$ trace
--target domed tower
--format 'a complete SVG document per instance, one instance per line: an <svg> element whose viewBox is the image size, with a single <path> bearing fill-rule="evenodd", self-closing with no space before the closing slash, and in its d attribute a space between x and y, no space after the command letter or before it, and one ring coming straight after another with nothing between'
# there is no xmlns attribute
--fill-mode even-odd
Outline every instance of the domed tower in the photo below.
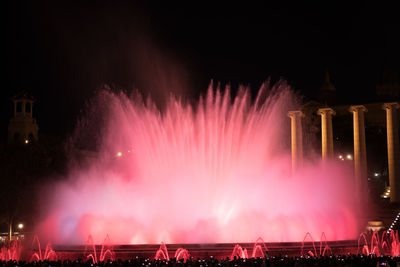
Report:
<svg viewBox="0 0 400 267"><path fill-rule="evenodd" d="M38 132L39 128L35 118L33 118L33 106L35 99L26 92L22 92L13 97L14 107L14 116L10 120L8 128L8 144L27 144L33 141L38 141Z"/></svg>

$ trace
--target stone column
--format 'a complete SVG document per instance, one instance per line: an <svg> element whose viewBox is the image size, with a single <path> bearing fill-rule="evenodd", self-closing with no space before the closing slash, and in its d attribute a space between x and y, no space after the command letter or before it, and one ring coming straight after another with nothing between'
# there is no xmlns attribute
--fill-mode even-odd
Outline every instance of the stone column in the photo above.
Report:
<svg viewBox="0 0 400 267"><path fill-rule="evenodd" d="M322 158L324 161L330 158L333 158L334 154L333 145L333 138L332 119L332 115L336 114L334 110L330 108L320 108L317 112L318 115L321 115L321 131L322 151Z"/></svg>
<svg viewBox="0 0 400 267"><path fill-rule="evenodd" d="M367 164L366 145L365 134L364 117L364 113L368 111L363 105L356 105L350 107L349 111L353 113L353 120L354 142L354 168L355 184L357 192L356 197L359 202L365 202L367 195L368 186L367 182L368 180L367 173Z"/></svg>
<svg viewBox="0 0 400 267"><path fill-rule="evenodd" d="M302 117L304 117L304 114L299 110L296 111L290 111L289 110L288 115L291 119L291 139L292 161L292 169L293 173L300 167L302 166L303 156L303 144L302 121Z"/></svg>
<svg viewBox="0 0 400 267"><path fill-rule="evenodd" d="M400 203L400 158L399 135L398 122L397 111L400 107L400 104L396 102L386 103L383 105L383 109L386 110L387 136L388 163L389 174L390 196L390 201L393 203Z"/></svg>

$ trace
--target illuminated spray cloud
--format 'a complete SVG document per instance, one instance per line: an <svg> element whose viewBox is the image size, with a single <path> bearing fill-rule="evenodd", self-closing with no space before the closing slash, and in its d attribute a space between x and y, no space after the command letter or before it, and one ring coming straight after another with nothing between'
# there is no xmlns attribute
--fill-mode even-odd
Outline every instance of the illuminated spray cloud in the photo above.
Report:
<svg viewBox="0 0 400 267"><path fill-rule="evenodd" d="M189 104L172 95L161 112L149 98L145 102L139 94L128 95L110 90L103 90L94 101L86 119L87 123L97 122L96 129L92 133L97 142L98 157L79 167L71 167L68 179L52 185L43 220L38 229L40 235L57 243L83 243L91 234L95 242L99 242L108 234L114 243L157 243L252 242L261 236L266 242L301 241L307 231L318 237L323 231L329 240L355 239L359 231L356 216L357 207L353 203L353 188L351 172L335 162L322 164L318 161L305 162L304 167L292 175L291 166L288 110L298 107L294 93L283 82L272 86L267 83L261 86L256 97L252 100L249 90L242 86L233 97L229 87L222 90L211 85L204 97L200 97L196 104ZM88 130L84 123L77 132Z"/></svg>

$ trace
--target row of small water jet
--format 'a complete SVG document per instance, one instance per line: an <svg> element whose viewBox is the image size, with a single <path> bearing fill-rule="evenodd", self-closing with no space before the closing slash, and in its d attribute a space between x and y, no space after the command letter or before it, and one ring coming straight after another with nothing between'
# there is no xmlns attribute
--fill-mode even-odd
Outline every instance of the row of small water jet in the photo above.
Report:
<svg viewBox="0 0 400 267"><path fill-rule="evenodd" d="M319 248L319 252L318 254L314 239L311 234L307 232L302 242L301 249L301 255L305 255L304 250L306 240L309 239L312 244L313 250L314 251L310 250L306 253L311 256L325 256L328 252L332 255L332 251L327 242L326 234L322 232L320 240ZM268 252L268 248L262 238L258 238L254 244L251 256L253 258L260 257L264 257L266 252ZM235 245L235 246L231 255L231 258L237 257L238 258L249 258L249 254L246 248L244 250L239 244Z"/></svg>
<svg viewBox="0 0 400 267"><path fill-rule="evenodd" d="M7 261L14 260L19 261L21 255L22 249L22 245L20 240L15 239L10 242L10 241L7 236L5 241L0 250L0 260L3 261Z"/></svg>
<svg viewBox="0 0 400 267"><path fill-rule="evenodd" d="M269 251L263 239L259 237L254 244L252 251L250 255L246 248L244 248L238 244L235 245L233 250L231 254L231 259L235 258L254 258L265 257L265 252ZM325 256L328 252L332 255L332 251L327 242L326 234L322 232L319 247L319 254L317 250L313 236L308 232L305 236L302 242L301 249L301 255L305 255L304 250L306 240L309 239L312 243L313 251L310 250L306 253L311 256ZM155 258L156 259L170 261L168 250L165 243L163 241L156 253ZM177 260L184 259L185 262L190 256L187 250L182 248L178 248L174 256Z"/></svg>
<svg viewBox="0 0 400 267"><path fill-rule="evenodd" d="M265 256L265 252L263 251L268 251L268 249L264 241L261 237L259 237L254 244L251 256L252 258L263 257ZM248 252L246 248L244 249L238 244L236 244L231 255L231 257L232 259L236 257L237 258L249 258L249 256Z"/></svg>
<svg viewBox="0 0 400 267"><path fill-rule="evenodd" d="M97 251L96 247L90 234L87 241L85 245L84 254L84 258L88 260L92 260L93 263L96 263L104 261L108 259L112 261L115 259L115 254L113 250L109 236L107 235L102 244L99 256L97 256ZM32 242L32 254L30 258L30 262L37 261L42 261L46 260L53 261L57 261L58 257L56 253L52 248L51 243L47 243L44 251L42 251L41 246L39 239L37 235L35 235ZM1 252L1 260L19 260L22 247L17 242L13 242L9 248L5 247L2 247Z"/></svg>
<svg viewBox="0 0 400 267"><path fill-rule="evenodd" d="M36 261L51 260L57 260L58 258L50 243L47 244L44 251L42 251L39 239L36 234L33 239L31 248L32 252L30 259L30 262ZM10 242L8 237L0 250L0 261L8 261L12 260L19 261L21 257L22 249L22 244L20 240L15 239Z"/></svg>
<svg viewBox="0 0 400 267"><path fill-rule="evenodd" d="M367 254L374 254L378 256L385 255L390 255L394 257L400 256L400 245L398 231L391 231L390 234L383 232L380 236L378 232L373 232L370 239L370 243L367 242L368 238L365 233L361 233L358 242L358 253ZM100 254L98 252L90 234L85 245L84 256L85 260L90 260L94 263L104 262L106 260L115 260L115 254L108 234L101 245ZM319 244L319 254L313 236L308 232L303 239L301 247L301 255L307 254L311 256L324 256L329 252L332 256L332 249L329 247L325 233L322 233ZM29 261L45 261L43 260L58 261L57 253L52 249L51 243L47 243L44 251L42 251L39 239L37 235L35 235L32 242L32 255ZM22 247L21 242L17 240L10 242L7 240L0 251L0 258L2 261L19 260L21 255ZM253 249L251 254L251 258L265 257L265 252L269 251L263 239L259 237L254 244ZM249 258L250 254L237 243L232 251L231 258ZM156 252L155 259L169 261L170 259L166 244L162 242L159 249ZM174 258L178 261L183 260L185 263L190 257L190 253L185 248L179 248L175 251ZM308 239L312 244L312 249L305 252L305 244Z"/></svg>
<svg viewBox="0 0 400 267"><path fill-rule="evenodd" d="M328 245L326 236L324 232L321 233L320 243L319 250L319 255L317 252L316 245L315 247L315 242L312 236L309 232L307 232L302 242L301 250L301 254L299 255L305 255L304 252L304 246L307 239L308 239L312 242L313 250L313 251L310 250L306 253L310 256L325 256L328 251L332 256L332 250Z"/></svg>
<svg viewBox="0 0 400 267"><path fill-rule="evenodd" d="M115 259L115 253L114 253L112 244L108 235L106 235L106 237L101 245L100 253L98 257L96 246L94 243L93 238L91 235L89 235L85 245L84 256L85 260L90 260L94 263L102 262L109 259L109 260L114 261Z"/></svg>
<svg viewBox="0 0 400 267"><path fill-rule="evenodd" d="M159 260L163 260L168 261L170 260L168 250L165 243L163 242L162 242L159 249L156 252L154 259ZM178 248L175 253L174 256L174 257L176 260L177 261L183 260L185 262L190 258L190 254L187 249L182 248Z"/></svg>
<svg viewBox="0 0 400 267"><path fill-rule="evenodd" d="M395 257L400 256L400 247L399 236L398 231L391 230L389 234L386 231L382 232L381 236L379 236L379 232L373 232L370 238L370 242L366 241L369 239L365 233L361 233L358 240L358 253L367 254L365 255L374 254L378 256L385 255L389 255Z"/></svg>

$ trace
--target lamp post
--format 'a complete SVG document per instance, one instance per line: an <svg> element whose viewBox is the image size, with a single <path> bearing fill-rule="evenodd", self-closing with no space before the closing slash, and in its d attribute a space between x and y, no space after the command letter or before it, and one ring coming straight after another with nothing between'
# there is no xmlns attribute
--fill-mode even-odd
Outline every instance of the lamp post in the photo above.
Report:
<svg viewBox="0 0 400 267"><path fill-rule="evenodd" d="M10 220L9 227L9 240L11 243L12 239L12 220Z"/></svg>

